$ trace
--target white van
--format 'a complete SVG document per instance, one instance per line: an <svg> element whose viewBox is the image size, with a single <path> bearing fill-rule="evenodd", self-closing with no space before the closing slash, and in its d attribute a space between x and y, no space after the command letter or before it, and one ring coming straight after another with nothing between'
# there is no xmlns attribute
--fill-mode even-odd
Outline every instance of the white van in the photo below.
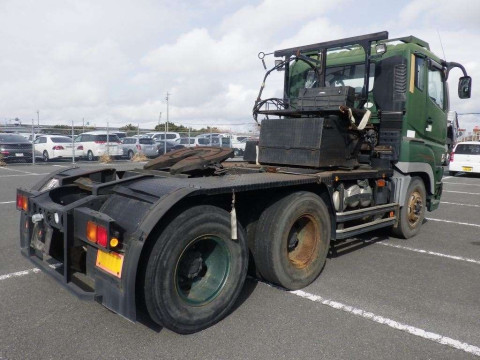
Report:
<svg viewBox="0 0 480 360"><path fill-rule="evenodd" d="M112 133L107 134L106 131L92 131L90 132L82 133L75 138L76 153L80 156L85 157L91 162L100 156L107 154L113 157L119 157L123 156L123 150L120 140L116 134ZM108 134L108 143L107 140L107 136Z"/></svg>

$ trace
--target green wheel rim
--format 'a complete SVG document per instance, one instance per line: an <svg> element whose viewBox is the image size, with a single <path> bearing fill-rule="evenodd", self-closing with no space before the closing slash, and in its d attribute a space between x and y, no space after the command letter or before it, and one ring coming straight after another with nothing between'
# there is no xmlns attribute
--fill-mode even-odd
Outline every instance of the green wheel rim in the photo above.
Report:
<svg viewBox="0 0 480 360"><path fill-rule="evenodd" d="M225 284L230 271L231 261L230 253L225 243L221 238L211 235L205 235L194 240L186 247L178 259L175 271L175 283L177 292L182 300L191 305L196 306L202 306L208 303L217 297L222 290Z"/></svg>

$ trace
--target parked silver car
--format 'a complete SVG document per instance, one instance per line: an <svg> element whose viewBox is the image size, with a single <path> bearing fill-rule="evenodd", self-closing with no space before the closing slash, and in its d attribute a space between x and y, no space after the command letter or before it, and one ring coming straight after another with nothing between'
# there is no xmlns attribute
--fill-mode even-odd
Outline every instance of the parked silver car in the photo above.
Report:
<svg viewBox="0 0 480 360"><path fill-rule="evenodd" d="M158 156L158 152L157 145L154 140L155 139L145 137L141 138L135 137L127 137L123 139L122 149L123 147L123 155L131 159L133 158L136 153L141 153L148 157L154 157Z"/></svg>

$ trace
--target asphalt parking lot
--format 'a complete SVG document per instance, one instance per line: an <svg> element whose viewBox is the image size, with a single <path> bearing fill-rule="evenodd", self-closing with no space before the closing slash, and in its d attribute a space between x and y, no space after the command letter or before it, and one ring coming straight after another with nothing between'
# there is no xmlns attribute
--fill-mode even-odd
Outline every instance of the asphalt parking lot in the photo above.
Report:
<svg viewBox="0 0 480 360"><path fill-rule="evenodd" d="M402 240L391 237L387 232L376 232L338 245L336 256L330 257L322 274L313 284L301 291L289 292L249 279L233 313L215 326L194 335L182 336L160 328L153 328L141 323L131 323L96 303L80 301L38 270L20 254L18 242L18 213L15 206L15 189L32 185L46 174L68 163L35 165L19 164L0 168L0 359L214 359L471 359L480 355L480 177L461 174L455 177L444 176L444 191L440 209L429 214L420 234L413 239ZM139 165L128 162L106 165L128 169ZM102 166L90 163L79 166Z"/></svg>

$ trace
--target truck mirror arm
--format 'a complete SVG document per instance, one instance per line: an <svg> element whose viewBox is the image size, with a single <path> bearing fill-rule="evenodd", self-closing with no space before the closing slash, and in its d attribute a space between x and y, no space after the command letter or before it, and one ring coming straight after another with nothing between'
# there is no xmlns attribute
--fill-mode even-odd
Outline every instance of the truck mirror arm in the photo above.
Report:
<svg viewBox="0 0 480 360"><path fill-rule="evenodd" d="M445 80L448 80L448 78L450 70L451 70L456 67L462 70L463 74L465 77L468 76L468 75L464 66L459 63L453 62L448 62L444 61L443 60L442 65L446 67L446 71Z"/></svg>

